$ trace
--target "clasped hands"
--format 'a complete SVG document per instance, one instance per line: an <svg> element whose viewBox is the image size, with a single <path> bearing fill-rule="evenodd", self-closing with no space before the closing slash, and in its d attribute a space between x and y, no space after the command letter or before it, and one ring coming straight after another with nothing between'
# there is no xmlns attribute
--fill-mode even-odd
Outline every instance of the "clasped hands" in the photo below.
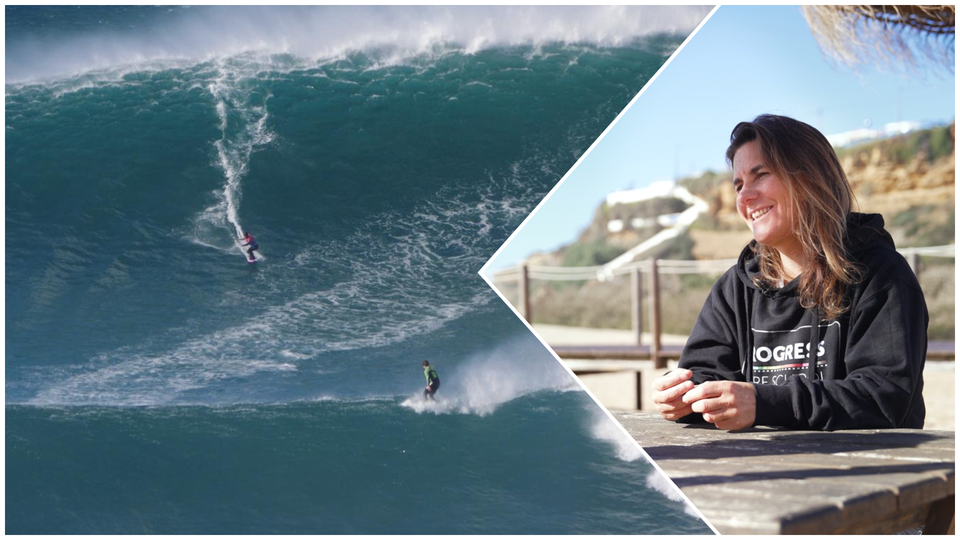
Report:
<svg viewBox="0 0 960 540"><path fill-rule="evenodd" d="M658 411L665 419L676 420L691 413L702 413L704 420L723 430L732 431L746 428L752 426L756 419L756 395L753 385L745 382L729 381L708 381L695 386L691 379L693 372L686 369L676 369L654 380L653 385L653 400Z"/></svg>

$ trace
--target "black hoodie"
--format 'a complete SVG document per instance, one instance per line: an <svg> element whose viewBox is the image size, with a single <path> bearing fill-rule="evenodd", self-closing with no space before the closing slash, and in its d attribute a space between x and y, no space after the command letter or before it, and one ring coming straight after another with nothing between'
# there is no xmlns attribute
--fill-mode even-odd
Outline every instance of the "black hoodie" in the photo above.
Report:
<svg viewBox="0 0 960 540"><path fill-rule="evenodd" d="M780 426L797 429L922 428L925 415L922 374L926 354L928 315L922 291L912 270L896 249L880 215L851 213L848 218L847 250L863 272L863 280L847 288L845 300L850 308L833 321L819 321L816 311L801 308L797 294L798 278L781 288L763 290L753 283L760 266L753 252L754 241L744 249L736 266L727 271L713 287L683 351L679 366L693 371L694 384L715 380L753 381L757 400L756 425ZM817 343L817 361L812 367L807 359L813 343ZM680 420L686 422L703 421L696 412Z"/></svg>

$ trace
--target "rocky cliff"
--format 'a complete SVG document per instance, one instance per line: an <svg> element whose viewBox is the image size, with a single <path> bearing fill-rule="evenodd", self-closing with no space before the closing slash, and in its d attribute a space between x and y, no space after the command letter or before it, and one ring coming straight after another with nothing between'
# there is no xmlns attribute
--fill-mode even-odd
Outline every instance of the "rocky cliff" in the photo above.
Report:
<svg viewBox="0 0 960 540"><path fill-rule="evenodd" d="M867 143L848 149L839 149L838 154L856 195L856 208L862 212L882 214L899 247L939 245L954 243L955 187L955 125L911 133L898 138ZM689 233L694 242L693 254L695 258L733 258L752 237L736 211L736 201L729 171L721 173L710 173L679 181L710 204L710 212Z"/></svg>

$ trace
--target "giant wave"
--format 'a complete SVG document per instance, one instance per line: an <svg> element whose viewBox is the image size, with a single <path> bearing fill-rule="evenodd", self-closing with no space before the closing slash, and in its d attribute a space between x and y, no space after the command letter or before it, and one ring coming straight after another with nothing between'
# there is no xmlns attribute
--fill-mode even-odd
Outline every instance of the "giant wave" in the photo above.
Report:
<svg viewBox="0 0 960 540"><path fill-rule="evenodd" d="M6 532L47 533L665 532L710 532L648 485L649 468L637 463L633 441L615 436L563 370L475 273L677 47L707 9L643 8L345 8L7 7L6 108L6 374L8 491ZM439 367L443 380L440 410L418 404L424 357ZM267 260L249 267L235 243L245 229L257 235ZM550 494L593 502L573 509ZM622 494L635 492L647 502L640 511ZM470 507L480 516L500 515L496 523L457 510ZM437 508L446 514L426 529ZM440 470L442 481L422 482Z"/></svg>

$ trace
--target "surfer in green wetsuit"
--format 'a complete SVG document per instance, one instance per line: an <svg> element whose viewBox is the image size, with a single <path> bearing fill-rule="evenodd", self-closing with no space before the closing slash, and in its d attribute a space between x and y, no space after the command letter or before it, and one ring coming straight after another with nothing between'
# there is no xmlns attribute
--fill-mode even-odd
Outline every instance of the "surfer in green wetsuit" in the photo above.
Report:
<svg viewBox="0 0 960 540"><path fill-rule="evenodd" d="M434 395L439 388L440 384L440 379L436 370L431 366L427 360L423 360L422 364L427 385L424 391L424 399L428 397L432 400L435 399Z"/></svg>

